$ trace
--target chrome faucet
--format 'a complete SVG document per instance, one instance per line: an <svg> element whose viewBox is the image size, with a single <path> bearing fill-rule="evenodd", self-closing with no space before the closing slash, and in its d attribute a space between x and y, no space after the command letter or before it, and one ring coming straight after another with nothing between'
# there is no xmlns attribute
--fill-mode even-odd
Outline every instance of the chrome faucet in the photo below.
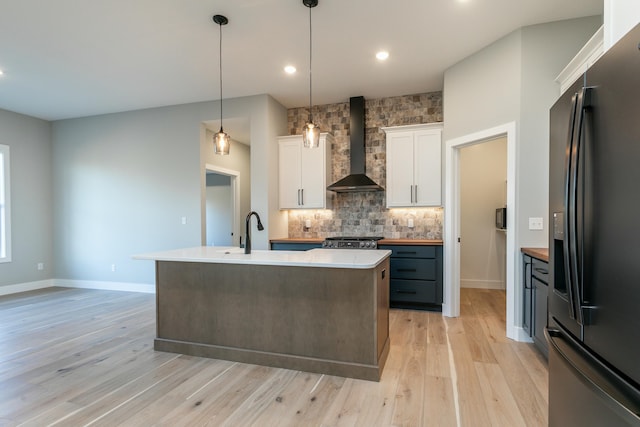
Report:
<svg viewBox="0 0 640 427"><path fill-rule="evenodd" d="M255 215L257 219L257 229L260 231L264 230L264 228L260 218L257 212L251 211L246 218L246 224L245 245L245 249L244 254L250 254L251 252L250 224L251 216Z"/></svg>

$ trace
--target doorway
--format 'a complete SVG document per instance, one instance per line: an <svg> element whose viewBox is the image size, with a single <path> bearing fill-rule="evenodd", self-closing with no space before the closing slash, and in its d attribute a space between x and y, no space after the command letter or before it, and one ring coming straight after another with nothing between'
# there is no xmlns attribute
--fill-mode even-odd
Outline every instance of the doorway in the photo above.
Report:
<svg viewBox="0 0 640 427"><path fill-rule="evenodd" d="M516 325L516 319L519 318L522 295L517 286L516 262L519 258L516 252L516 233L517 225L515 221L517 217L515 198L516 178L515 168L516 160L516 125L514 121L506 124L446 141L445 146L445 167L446 171L445 190L445 207L444 236L445 261L444 270L445 293L443 307L443 315L450 317L458 317L460 313L460 159L460 150L465 147L480 143L500 137L505 137L507 141L507 179L506 192L507 224L512 224L506 230L506 296L507 312L506 318L507 324L506 337L520 341L526 341L526 334L522 328Z"/></svg>
<svg viewBox="0 0 640 427"><path fill-rule="evenodd" d="M207 164L206 168L205 219L205 239L204 246L234 246L239 245L240 225L238 220L240 208L240 176L239 172Z"/></svg>
<svg viewBox="0 0 640 427"><path fill-rule="evenodd" d="M460 228L461 248L460 287L467 288L505 290L506 276L506 229L496 227L496 209L506 208L507 162L507 151L506 136L463 147L460 151L460 206L461 224Z"/></svg>

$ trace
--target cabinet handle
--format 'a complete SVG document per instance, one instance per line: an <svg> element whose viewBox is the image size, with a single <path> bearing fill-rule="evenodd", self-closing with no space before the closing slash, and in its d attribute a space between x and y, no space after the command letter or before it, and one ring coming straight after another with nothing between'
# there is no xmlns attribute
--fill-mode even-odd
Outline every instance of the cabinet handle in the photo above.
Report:
<svg viewBox="0 0 640 427"><path fill-rule="evenodd" d="M301 203L302 201L301 205L302 205L306 204L304 202L304 189L301 189Z"/></svg>
<svg viewBox="0 0 640 427"><path fill-rule="evenodd" d="M397 269L398 272L415 272L418 270L414 269Z"/></svg>
<svg viewBox="0 0 640 427"><path fill-rule="evenodd" d="M548 270L543 268L535 268L535 271L540 272L538 273L548 274Z"/></svg>
<svg viewBox="0 0 640 427"><path fill-rule="evenodd" d="M297 192L297 205L299 206L301 205L300 198L300 189L298 189Z"/></svg>
<svg viewBox="0 0 640 427"><path fill-rule="evenodd" d="M397 251L397 254L417 254L417 252L415 251Z"/></svg>
<svg viewBox="0 0 640 427"><path fill-rule="evenodd" d="M417 292L415 291L408 291L400 290L396 290L396 293L403 294L417 294Z"/></svg>
<svg viewBox="0 0 640 427"><path fill-rule="evenodd" d="M414 186L414 192L415 194L414 199L416 204L418 203L418 199L417 195L418 197L417 186L418 188L417 184L415 185Z"/></svg>
<svg viewBox="0 0 640 427"><path fill-rule="evenodd" d="M410 188L410 203L413 204L413 185L411 185Z"/></svg>

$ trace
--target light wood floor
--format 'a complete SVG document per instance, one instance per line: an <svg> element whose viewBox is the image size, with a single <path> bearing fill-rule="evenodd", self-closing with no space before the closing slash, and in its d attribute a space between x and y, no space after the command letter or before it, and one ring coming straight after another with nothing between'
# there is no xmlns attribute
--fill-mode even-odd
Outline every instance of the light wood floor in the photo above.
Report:
<svg viewBox="0 0 640 427"><path fill-rule="evenodd" d="M542 426L547 424L547 369L545 360L531 344L513 342L505 338L505 294L499 291L461 290L461 316L455 319L443 318L439 313L399 310L391 311L391 351L380 383L158 352L152 351L155 331L154 295L78 289L54 288L0 298L0 426L163 425L260 426Z"/></svg>

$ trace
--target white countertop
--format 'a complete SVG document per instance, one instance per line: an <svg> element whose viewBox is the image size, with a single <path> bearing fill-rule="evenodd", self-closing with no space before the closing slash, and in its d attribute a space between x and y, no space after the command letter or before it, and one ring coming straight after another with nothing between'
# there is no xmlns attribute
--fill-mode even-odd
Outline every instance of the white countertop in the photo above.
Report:
<svg viewBox="0 0 640 427"><path fill-rule="evenodd" d="M291 266L365 269L374 268L392 253L388 250L332 249L314 249L306 251L286 251L252 250L252 254L244 254L244 249L233 247L202 246L152 253L133 255L134 259L142 260L213 263Z"/></svg>

